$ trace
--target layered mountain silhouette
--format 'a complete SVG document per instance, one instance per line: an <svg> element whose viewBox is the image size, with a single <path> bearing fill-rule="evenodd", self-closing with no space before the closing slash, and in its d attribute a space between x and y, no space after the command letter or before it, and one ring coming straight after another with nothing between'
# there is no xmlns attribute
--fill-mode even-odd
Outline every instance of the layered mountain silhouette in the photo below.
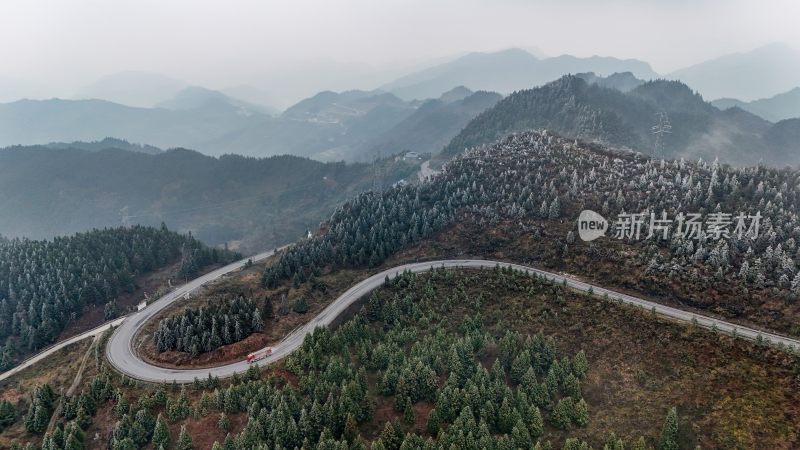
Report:
<svg viewBox="0 0 800 450"><path fill-rule="evenodd" d="M565 135L663 157L716 158L732 164L755 164L762 160L773 165L796 164L800 162L800 141L791 141L797 123L790 120L773 124L741 109L720 111L684 84L676 81L658 80L644 83L627 93L589 83L577 76L567 76L541 87L517 92L505 98L492 108L478 115L451 142L444 150L445 155L455 154L465 148L494 141L508 134L528 129L549 129ZM661 128L660 136L653 132Z"/></svg>
<svg viewBox="0 0 800 450"><path fill-rule="evenodd" d="M297 103L277 116L259 105L235 99L221 92L198 87L186 87L153 108L138 108L101 100L24 100L0 105L0 146L41 144L53 142L94 142L110 136L123 140L146 143L159 148L189 147L210 155L235 153L250 156L263 156L291 154L323 160L369 160L376 156L408 150L423 152L438 151L471 119L499 99L498 95L475 94L463 87L451 90L428 106L418 101L405 101L390 93L378 90L368 91L323 92Z"/></svg>
<svg viewBox="0 0 800 450"><path fill-rule="evenodd" d="M459 87L445 93L438 99L426 101L410 115L389 130L363 145L360 153L368 158L396 153L400 151L409 150L425 153L437 153L473 118L483 111L493 106L503 97L499 94L485 91L473 92L463 87Z"/></svg>
<svg viewBox="0 0 800 450"><path fill-rule="evenodd" d="M746 102L737 99L727 98L720 99L710 102L720 109L725 109L733 107L737 107L757 115L767 120L776 122L782 120L800 117L800 86L787 92L779 94L769 98L762 99Z"/></svg>
<svg viewBox="0 0 800 450"><path fill-rule="evenodd" d="M92 141L110 136L135 142L141 142L164 148L196 145L231 131L242 128L263 114L244 114L238 105L226 102L208 102L195 109L175 110L163 108L142 108L126 106L103 100L72 100L52 99L48 100L22 100L12 103L0 104L0 146L39 144L51 142Z"/></svg>
<svg viewBox="0 0 800 450"><path fill-rule="evenodd" d="M471 53L451 61L412 73L382 86L383 90L389 91L402 98L409 99L433 98L455 86L463 85L472 90L480 90L493 91L505 94L543 84L566 74L575 73L593 72L602 76L618 72L630 72L638 78L650 79L658 76L647 63L637 60L595 56L587 58L581 58L569 55L547 58L538 58L525 50L514 48L497 52L485 53Z"/></svg>
<svg viewBox="0 0 800 450"><path fill-rule="evenodd" d="M731 54L696 64L668 74L666 78L679 80L691 86L708 99L735 98L745 101L769 97L800 86L800 52L784 44L770 44L748 52Z"/></svg>
<svg viewBox="0 0 800 450"><path fill-rule="evenodd" d="M92 100L99 99L135 107L151 107L174 96L189 85L185 82L159 73L139 71L125 71L105 76L79 89L75 96L76 99Z"/></svg>
<svg viewBox="0 0 800 450"><path fill-rule="evenodd" d="M258 104L247 102L228 95L220 91L213 90L197 86L191 86L185 88L178 92L172 97L155 105L156 107L174 110L189 110L207 107L222 106L231 106L239 108L241 114L247 115L256 113L269 114L277 113L274 109Z"/></svg>
<svg viewBox="0 0 800 450"><path fill-rule="evenodd" d="M572 56L540 57L518 48L489 53L472 53L408 74L376 90L324 91L298 102L281 113L240 97L268 95L245 86L235 90L218 91L196 86L157 74L129 72L109 76L82 90L80 97L100 97L142 106L132 106L106 100L22 100L0 105L0 146L44 144L54 142L96 142L108 137L164 148L189 147L210 155L234 153L250 156L293 154L321 160L367 161L377 156L409 151L436 153L446 145L449 154L471 144L485 142L501 137L503 133L533 127L548 127L579 137L665 156L719 157L730 162L756 162L760 156L772 164L793 163L792 142L780 138L766 139L766 131L776 122L797 116L798 89L758 101L718 100L711 105L681 82L645 82L657 76L646 62L602 57L581 58ZM776 86L799 85L800 59L791 48L774 44L744 54L728 55L675 73L708 98L716 98L714 90L737 90L739 85L759 85L758 92L771 92ZM668 120L672 128L656 143L652 130L659 120ZM775 136L790 136L794 121L776 128ZM577 75L554 84L546 83L569 73ZM745 99L756 92L744 90L738 98ZM516 92L497 104L501 95ZM775 149L778 141L789 148Z"/></svg>

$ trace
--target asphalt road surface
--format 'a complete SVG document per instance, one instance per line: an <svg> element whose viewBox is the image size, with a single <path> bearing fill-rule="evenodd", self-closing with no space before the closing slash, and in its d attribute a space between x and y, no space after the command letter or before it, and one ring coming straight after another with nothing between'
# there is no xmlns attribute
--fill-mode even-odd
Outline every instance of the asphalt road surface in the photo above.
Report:
<svg viewBox="0 0 800 450"><path fill-rule="evenodd" d="M54 353L76 342L92 337L96 337L113 327L117 327L130 317L137 317L138 327L148 318L177 299L207 283L233 271L238 270L245 266L249 260L256 262L267 258L273 255L276 251L268 251L238 261L211 272L177 288L149 306L141 312L127 315L105 323L97 327L50 346L11 369L0 375L0 381L4 380L48 357ZM289 246L287 245L275 250L280 250Z"/></svg>
<svg viewBox="0 0 800 450"><path fill-rule="evenodd" d="M230 273L242 269L249 261L258 262L271 256L276 252L273 250L255 255L235 262L205 274L179 287L150 304L142 310L127 316L120 326L115 330L106 347L106 356L110 363L122 372L143 380L156 381L162 381L167 379L162 377L154 377L136 376L138 372L148 373L147 367L158 370L162 373L171 369L158 368L150 365L141 360L132 349L134 335L148 320L173 302L190 294L197 289L210 282ZM192 381L193 377L187 379L180 377L174 377L167 380L170 381L174 378L180 382ZM128 369L132 369L129 373Z"/></svg>
<svg viewBox="0 0 800 450"><path fill-rule="evenodd" d="M113 326L117 326L123 322L126 317L121 317L112 321L103 324L86 332L76 335L61 342L55 344L40 352L34 356L24 361L17 366L1 374L0 375L0 381L5 379L48 357L58 351L69 345L87 338L96 336L104 332Z"/></svg>
<svg viewBox="0 0 800 450"><path fill-rule="evenodd" d="M741 326L721 320L663 305L633 296L609 290L570 278L563 275L521 265L488 260L460 259L406 264L383 271L360 282L341 295L309 322L295 330L274 346L272 355L258 362L263 365L275 362L287 356L301 345L305 337L317 327L329 325L344 311L361 297L382 285L387 276L393 277L405 271L424 272L436 268L492 268L498 265L541 276L579 291L588 292L651 310L660 315L684 322L693 322L702 327L715 328L721 332L734 333L744 338L755 339L760 336L766 341L800 349L800 340L790 338ZM168 294L144 310L134 314L117 329L108 343L106 351L108 359L115 368L130 377L146 381L188 383L196 378L203 379L210 375L222 378L246 371L249 366L247 362L241 361L212 368L194 369L175 369L158 367L145 362L137 356L132 347L133 337L148 319L175 300L208 282L245 265L243 260L205 275ZM272 252L257 255L253 260L267 258Z"/></svg>

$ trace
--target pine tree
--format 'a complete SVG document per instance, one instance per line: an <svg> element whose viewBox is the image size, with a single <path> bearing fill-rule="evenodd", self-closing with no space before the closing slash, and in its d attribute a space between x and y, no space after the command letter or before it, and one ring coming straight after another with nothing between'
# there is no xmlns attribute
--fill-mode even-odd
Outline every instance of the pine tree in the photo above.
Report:
<svg viewBox="0 0 800 450"><path fill-rule="evenodd" d="M3 399L4 400L0 400L0 433L6 428L14 423L17 419L17 411L16 407L7 400Z"/></svg>
<svg viewBox="0 0 800 450"><path fill-rule="evenodd" d="M223 412L221 412L217 423L219 428L224 431L229 431L230 427L230 421L227 415Z"/></svg>
<svg viewBox="0 0 800 450"><path fill-rule="evenodd" d="M426 428L429 434L435 437L438 433L440 428L439 416L436 407L430 410L428 417Z"/></svg>
<svg viewBox="0 0 800 450"><path fill-rule="evenodd" d="M514 360L511 367L511 377L512 381L519 384L526 373L531 367L531 359L530 354L526 351L522 351Z"/></svg>
<svg viewBox="0 0 800 450"><path fill-rule="evenodd" d="M574 414L574 400L570 397L566 397L559 400L552 412L550 418L552 425L556 428L564 430L568 428Z"/></svg>
<svg viewBox="0 0 800 450"><path fill-rule="evenodd" d="M574 415L573 420L576 425L583 427L587 425L589 420L588 405L582 397L575 405L574 410Z"/></svg>
<svg viewBox="0 0 800 450"><path fill-rule="evenodd" d="M538 407L534 405L529 407L530 424L528 424L528 428L533 439L537 439L543 434L544 430L544 425L543 418L540 411Z"/></svg>
<svg viewBox="0 0 800 450"><path fill-rule="evenodd" d="M296 313L303 314L307 312L308 310L308 305L304 297L302 296L301 296L297 298L293 304L293 309Z"/></svg>
<svg viewBox="0 0 800 450"><path fill-rule="evenodd" d="M540 218L547 218L549 209L548 205L546 201L543 201L539 209L538 213Z"/></svg>
<svg viewBox="0 0 800 450"><path fill-rule="evenodd" d="M153 447L158 449L161 445L165 448L170 448L171 442L170 430L166 421L160 413L156 420L152 438Z"/></svg>
<svg viewBox="0 0 800 450"><path fill-rule="evenodd" d="M112 447L112 450L137 450L138 448L134 441L131 438L127 437L120 440L114 440Z"/></svg>
<svg viewBox="0 0 800 450"><path fill-rule="evenodd" d="M403 412L403 420L405 424L410 426L415 423L415 416L413 406L411 403L410 399L407 399L407 405Z"/></svg>
<svg viewBox="0 0 800 450"><path fill-rule="evenodd" d="M558 197L555 197L551 203L548 210L548 218L552 220L557 219L560 215L560 207Z"/></svg>
<svg viewBox="0 0 800 450"><path fill-rule="evenodd" d="M648 450L649 448L647 445L645 438L642 435L632 446L631 450Z"/></svg>
<svg viewBox="0 0 800 450"><path fill-rule="evenodd" d="M567 438L564 443L563 450L589 450L589 444L584 441L582 441L576 438Z"/></svg>
<svg viewBox="0 0 800 450"><path fill-rule="evenodd" d="M68 424L65 430L66 438L65 436L63 448L65 450L83 450L86 448L84 443L85 439L85 435L79 426L73 422L73 423Z"/></svg>
<svg viewBox="0 0 800 450"><path fill-rule="evenodd" d="M25 427L27 432L40 434L44 432L49 421L50 416L48 408L40 404L34 403L30 408L25 421Z"/></svg>
<svg viewBox="0 0 800 450"><path fill-rule="evenodd" d="M507 398L504 398L498 411L498 428L501 433L510 433L515 423L511 406Z"/></svg>
<svg viewBox="0 0 800 450"><path fill-rule="evenodd" d="M185 425L182 425L178 440L176 444L176 450L192 450L194 449L191 437L188 432Z"/></svg>
<svg viewBox="0 0 800 450"><path fill-rule="evenodd" d="M678 441L678 418L676 408L672 407L668 412L663 425L659 443L659 450L679 450Z"/></svg>
<svg viewBox="0 0 800 450"><path fill-rule="evenodd" d="M579 378L583 378L588 370L588 362L584 351L582 349L574 356L572 366L574 374Z"/></svg>
<svg viewBox="0 0 800 450"><path fill-rule="evenodd" d="M618 438L615 433L611 432L608 437L602 450L624 450L624 444L622 439Z"/></svg>
<svg viewBox="0 0 800 450"><path fill-rule="evenodd" d="M511 438L513 443L516 448L528 449L532 447L533 443L531 436L527 428L524 423L519 419L512 429L511 434Z"/></svg>
<svg viewBox="0 0 800 450"><path fill-rule="evenodd" d="M577 377L574 374L570 373L564 378L563 387L563 391L564 395L577 399L581 398L581 392L580 383Z"/></svg>
<svg viewBox="0 0 800 450"><path fill-rule="evenodd" d="M256 308L252 313L252 317L251 330L255 332L259 332L263 331L265 325L262 319L260 311Z"/></svg>
<svg viewBox="0 0 800 450"><path fill-rule="evenodd" d="M91 416L82 405L78 409L74 421L83 429L87 429L90 425L92 420Z"/></svg>
<svg viewBox="0 0 800 450"><path fill-rule="evenodd" d="M396 428L393 422L387 421L380 435L380 438L384 445L387 450L398 450L402 444L403 438L402 432Z"/></svg>
<svg viewBox="0 0 800 450"><path fill-rule="evenodd" d="M347 414L343 433L343 437L349 442L355 442L355 440L358 435L358 425L355 419L352 414Z"/></svg>

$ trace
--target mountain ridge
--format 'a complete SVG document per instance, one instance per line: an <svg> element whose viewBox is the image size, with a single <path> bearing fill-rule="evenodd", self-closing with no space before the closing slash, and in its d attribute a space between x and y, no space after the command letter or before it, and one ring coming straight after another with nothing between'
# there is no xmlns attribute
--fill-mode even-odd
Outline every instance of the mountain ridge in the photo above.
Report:
<svg viewBox="0 0 800 450"><path fill-rule="evenodd" d="M776 122L787 119L800 117L800 86L788 91L766 98L746 102L733 98L723 98L712 101L711 103L720 109L725 109L733 107L737 107L750 112L772 122Z"/></svg>
<svg viewBox="0 0 800 450"><path fill-rule="evenodd" d="M745 52L727 54L680 69L666 75L667 78L680 80L698 90L707 98L735 98L746 101L769 97L796 87L800 86L800 52L784 44L773 43Z"/></svg>
<svg viewBox="0 0 800 450"><path fill-rule="evenodd" d="M702 96L681 82L669 80L658 80L646 82L626 93L587 82L580 77L566 76L540 87L516 92L503 99L492 108L478 115L444 148L443 157L450 156L470 147L492 142L508 134L531 129L549 129L564 135L617 147L671 158L680 157L713 159L718 158L729 163L752 165L763 159L771 165L800 164L798 144L784 138L766 139L769 126L752 114L742 110L726 114L703 100ZM663 113L668 126L659 140L653 133ZM780 136L791 136L796 122L789 122L781 126ZM779 141L791 147L776 146Z"/></svg>
<svg viewBox="0 0 800 450"><path fill-rule="evenodd" d="M455 86L462 85L473 90L493 91L505 94L543 84L566 74L582 72L595 72L602 75L617 72L631 72L639 78L650 79L658 76L647 63L637 60L595 56L584 58L567 55L539 59L525 50L516 47L495 52L473 52L454 60L409 74L381 86L381 89L393 92L401 98L410 99L431 98Z"/></svg>

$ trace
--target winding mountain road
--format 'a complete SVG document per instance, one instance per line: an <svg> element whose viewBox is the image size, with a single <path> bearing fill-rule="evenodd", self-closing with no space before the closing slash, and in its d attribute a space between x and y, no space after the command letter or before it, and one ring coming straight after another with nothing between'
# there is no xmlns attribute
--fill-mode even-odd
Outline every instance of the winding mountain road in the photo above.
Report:
<svg viewBox="0 0 800 450"><path fill-rule="evenodd" d="M261 253L235 262L210 272L179 287L160 298L142 311L124 316L102 324L92 329L57 343L43 350L0 375L0 382L44 359L58 351L72 344L88 338L96 337L113 327L118 327L129 318L134 317L137 330L149 318L174 301L190 293L205 284L231 272L241 269L250 261L257 262L272 256L275 252L290 246L286 245L277 249Z"/></svg>
<svg viewBox="0 0 800 450"><path fill-rule="evenodd" d="M394 277L405 271L422 272L441 267L478 269L491 268L496 266L507 267L533 275L541 276L556 283L565 283L570 288L630 304L654 311L660 315L684 322L693 322L705 328L715 328L722 332L733 333L748 339L755 339L759 336L772 344L800 348L800 340L760 331L699 314L663 305L637 297L603 288L559 274L521 265L488 260L468 259L454 259L406 264L385 270L360 282L346 291L306 324L296 329L273 347L273 354L260 362L267 365L287 356L301 345L305 337L317 327L330 325L339 315L360 298L383 284L387 276ZM202 379L210 375L222 378L244 372L249 366L247 362L241 361L212 368L194 369L175 369L159 367L148 363L138 357L132 346L134 336L147 320L174 301L206 283L244 266L246 259L209 273L179 288L163 297L147 308L130 316L115 332L109 341L106 350L107 358L116 369L133 378L153 382L170 382L187 383L197 378ZM251 258L255 261L271 256L273 252L266 252Z"/></svg>
<svg viewBox="0 0 800 450"><path fill-rule="evenodd" d="M15 367L1 374L0 375L0 381L4 380L44 359L58 351L72 344L88 338L93 338L103 333L107 330L122 323L126 317L121 317L111 321L107 322L97 327L80 334L71 337L63 341L57 343L41 351L35 355L25 360Z"/></svg>

